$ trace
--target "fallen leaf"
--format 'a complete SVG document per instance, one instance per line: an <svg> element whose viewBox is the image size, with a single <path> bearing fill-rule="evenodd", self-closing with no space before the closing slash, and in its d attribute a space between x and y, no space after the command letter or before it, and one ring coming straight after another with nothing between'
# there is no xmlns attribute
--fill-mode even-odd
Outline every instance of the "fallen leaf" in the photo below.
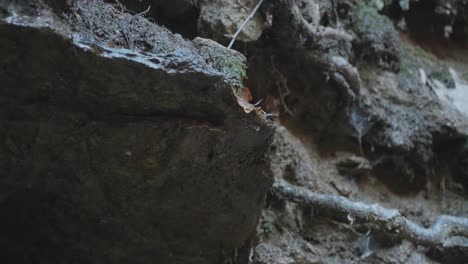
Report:
<svg viewBox="0 0 468 264"><path fill-rule="evenodd" d="M244 87L240 89L240 97L244 99L245 101L250 102L251 102L253 98L248 87Z"/></svg>
<svg viewBox="0 0 468 264"><path fill-rule="evenodd" d="M233 88L233 93L237 99L238 104L242 107L245 113L249 113L253 111L260 111L261 109L261 108L256 106L256 105L250 103L245 99L242 97L242 93L240 97ZM249 94L250 96L250 91Z"/></svg>

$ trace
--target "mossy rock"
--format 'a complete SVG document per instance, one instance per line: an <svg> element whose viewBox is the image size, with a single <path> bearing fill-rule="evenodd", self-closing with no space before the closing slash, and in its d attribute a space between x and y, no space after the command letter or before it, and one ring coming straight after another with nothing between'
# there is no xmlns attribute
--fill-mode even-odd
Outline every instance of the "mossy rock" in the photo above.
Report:
<svg viewBox="0 0 468 264"><path fill-rule="evenodd" d="M201 38L196 38L193 42L196 48L200 51L201 55L205 58L205 61L209 64L215 69L221 72L228 83L234 88L239 88L243 87L243 81L246 77L246 71L247 69L245 56L235 50L229 49L212 40Z"/></svg>
<svg viewBox="0 0 468 264"><path fill-rule="evenodd" d="M356 5L353 13L355 14L354 19L353 29L359 37L356 43L358 56L369 62L379 65L380 67L394 71L399 71L400 67L400 62L399 51L400 47L399 38L391 20L384 16L379 14L375 6L366 2L360 2Z"/></svg>
<svg viewBox="0 0 468 264"><path fill-rule="evenodd" d="M401 49L401 72L400 77L406 87L420 87L420 69L424 70L427 76L430 78L436 79L444 84L448 88L455 88L455 83L448 70L448 67L439 62L436 57L420 48L415 46L404 44Z"/></svg>

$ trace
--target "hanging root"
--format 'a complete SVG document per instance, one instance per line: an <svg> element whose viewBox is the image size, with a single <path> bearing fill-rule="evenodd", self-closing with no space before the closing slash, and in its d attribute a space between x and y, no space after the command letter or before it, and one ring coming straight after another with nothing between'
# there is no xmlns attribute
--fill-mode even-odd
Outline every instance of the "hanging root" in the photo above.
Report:
<svg viewBox="0 0 468 264"><path fill-rule="evenodd" d="M271 66L273 71L274 77L275 75L278 79L276 83L278 89L278 93L280 98L280 101L285 111L292 116L295 117L295 115L293 111L287 106L285 98L289 95L290 95L291 92L288 85L287 84L287 80L285 76L276 68L273 58L271 58Z"/></svg>
<svg viewBox="0 0 468 264"><path fill-rule="evenodd" d="M385 208L376 204L371 205L359 202L355 202L339 196L320 194L282 182L273 185L273 192L279 197L287 201L328 211L335 215L345 219L351 218L356 223L362 224L374 230L381 231L394 238L405 239L412 242L417 245L422 245L437 249L443 252L449 250L455 250L464 254L468 255L468 219L466 218L443 215L437 217L432 226L428 228L423 227L409 220L401 214L398 210Z"/></svg>

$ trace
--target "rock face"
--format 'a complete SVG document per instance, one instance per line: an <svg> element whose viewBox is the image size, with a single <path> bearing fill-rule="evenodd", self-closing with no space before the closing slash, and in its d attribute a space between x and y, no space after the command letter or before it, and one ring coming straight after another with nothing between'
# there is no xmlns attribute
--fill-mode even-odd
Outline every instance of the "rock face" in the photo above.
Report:
<svg viewBox="0 0 468 264"><path fill-rule="evenodd" d="M0 133L0 205L1 261L7 263L220 263L222 259L244 245L256 227L266 193L273 180L265 174L264 155L271 141L272 128L263 120L253 114L247 116L238 104L231 88L238 85L244 68L244 56L201 38L191 43L140 17L126 14L102 1L80 1L72 6L52 4L53 9L39 1L26 4L22 1L9 2L2 7L0 27ZM237 76L227 76L233 72L239 72Z"/></svg>
<svg viewBox="0 0 468 264"><path fill-rule="evenodd" d="M218 0L214 1L200 1L200 16L198 20L198 30L201 35L222 42L226 41L232 37L252 11L257 3L257 1L241 0L227 1ZM245 42L249 42L257 40L262 34L266 26L266 23L260 15L256 15L250 20L249 20L239 36L239 40Z"/></svg>

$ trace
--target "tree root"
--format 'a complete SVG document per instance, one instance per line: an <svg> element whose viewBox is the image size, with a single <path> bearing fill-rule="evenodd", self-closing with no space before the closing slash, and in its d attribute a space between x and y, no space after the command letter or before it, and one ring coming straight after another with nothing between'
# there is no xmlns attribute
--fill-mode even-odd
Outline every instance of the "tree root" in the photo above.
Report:
<svg viewBox="0 0 468 264"><path fill-rule="evenodd" d="M345 32L329 27L319 26L315 27L310 24L307 21L303 16L299 14L303 31L307 32L312 38L317 40L318 39L325 38L338 40L343 40L348 42L352 42L353 41L353 37Z"/></svg>
<svg viewBox="0 0 468 264"><path fill-rule="evenodd" d="M274 76L279 79L276 82L276 84L278 89L278 93L280 98L280 101L285 111L292 116L295 117L295 115L293 111L287 106L285 98L289 95L290 95L291 92L287 84L287 80L285 76L276 68L273 57L271 59L271 66Z"/></svg>
<svg viewBox="0 0 468 264"><path fill-rule="evenodd" d="M355 202L339 196L320 194L282 182L273 185L273 192L279 197L287 201L316 208L330 211L335 215L343 217L354 222L362 224L374 230L381 231L394 238L405 239L412 242L417 245L422 245L437 249L441 251L452 250L456 250L468 255L468 218L464 218L445 215L442 215L436 218L433 225L428 228L423 227L409 220L401 214L398 210L385 208L377 204L370 205L360 202Z"/></svg>
<svg viewBox="0 0 468 264"><path fill-rule="evenodd" d="M277 8L274 14L273 32L276 37L273 39L284 40L286 39L290 41L283 41L277 42L278 47L286 51L297 50L300 46L304 54L304 60L308 61L315 65L328 75L328 78L334 80L336 84L344 88L353 91L351 95L358 95L361 87L361 81L358 70L350 64L346 58L336 54L328 53L328 47L315 50L314 45L324 39L342 43L351 43L354 37L344 31L329 27L310 24L302 15L295 1L289 0L277 0L273 2Z"/></svg>
<svg viewBox="0 0 468 264"><path fill-rule="evenodd" d="M361 86L361 79L358 70L353 66L344 58L340 56L322 55L318 55L312 52L310 52L305 55L305 57L308 61L315 65L319 68L324 72L328 73L330 79L334 80L340 87L344 88L348 91L350 95L354 97L359 94Z"/></svg>

